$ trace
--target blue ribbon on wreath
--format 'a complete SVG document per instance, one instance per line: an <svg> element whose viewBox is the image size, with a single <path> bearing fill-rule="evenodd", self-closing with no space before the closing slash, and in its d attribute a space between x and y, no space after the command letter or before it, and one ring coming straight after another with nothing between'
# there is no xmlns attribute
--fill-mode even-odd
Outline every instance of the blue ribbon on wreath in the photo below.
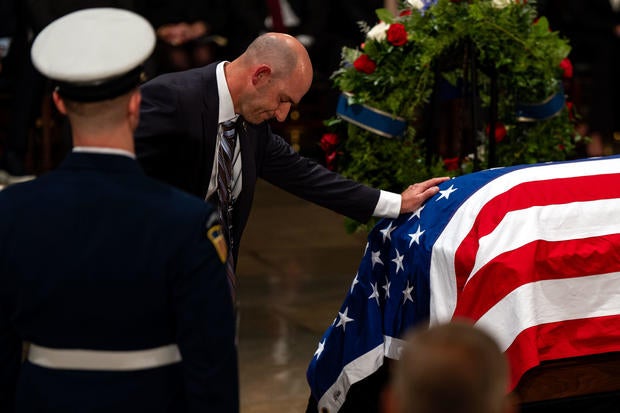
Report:
<svg viewBox="0 0 620 413"><path fill-rule="evenodd" d="M400 136L404 134L407 124L405 119L393 115L363 104L349 104L349 95L342 93L339 98L336 110L338 116L347 121L355 125L379 135L390 138Z"/></svg>
<svg viewBox="0 0 620 413"><path fill-rule="evenodd" d="M565 105L565 97L563 88L560 85L559 91L542 102L533 104L528 104L518 103L516 106L516 110L517 120L521 122L530 122L548 119L556 115L562 110Z"/></svg>

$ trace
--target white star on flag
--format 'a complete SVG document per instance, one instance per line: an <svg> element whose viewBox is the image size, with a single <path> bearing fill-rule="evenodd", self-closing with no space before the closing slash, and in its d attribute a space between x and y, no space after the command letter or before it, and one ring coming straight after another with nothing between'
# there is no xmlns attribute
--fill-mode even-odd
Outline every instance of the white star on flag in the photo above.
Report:
<svg viewBox="0 0 620 413"><path fill-rule="evenodd" d="M390 296L390 294L389 289L391 284L389 280L386 275L385 280L386 278L386 283L383 287L386 292L386 298L389 298Z"/></svg>
<svg viewBox="0 0 620 413"><path fill-rule="evenodd" d="M449 196L459 188L454 188L454 185L451 185L448 189L439 191L441 195L438 197L436 201L438 201L442 199L442 198L449 199Z"/></svg>
<svg viewBox="0 0 620 413"><path fill-rule="evenodd" d="M391 241L391 233L398 227L393 227L392 229L392 222L390 222L387 228L380 230L380 231L383 235L383 240L384 244L386 240L387 239Z"/></svg>
<svg viewBox="0 0 620 413"><path fill-rule="evenodd" d="M414 286L410 286L409 284L409 280L407 280L407 287L402 292L404 296L403 303L404 305L408 299L409 300L413 303L413 299L411 294L414 289Z"/></svg>
<svg viewBox="0 0 620 413"><path fill-rule="evenodd" d="M353 321L355 320L347 316L348 311L348 307L346 307L344 313L339 312L339 318L340 318L336 327L342 326L344 332L346 329L346 323Z"/></svg>
<svg viewBox="0 0 620 413"><path fill-rule="evenodd" d="M399 269L404 271L403 261L404 257L404 254L402 255L401 256L397 248L396 250L395 248L396 256L394 259L390 260L396 264L396 268L395 273L399 273Z"/></svg>
<svg viewBox="0 0 620 413"><path fill-rule="evenodd" d="M421 213L422 211L425 207L425 205L422 206L418 208L418 209L414 211L408 219L408 221L409 221L415 217L417 217L419 220L421 217Z"/></svg>
<svg viewBox="0 0 620 413"><path fill-rule="evenodd" d="M315 355L317 359L319 358L324 349L325 341L325 339L324 338L322 342L319 342L318 347L315 353L314 352L314 357Z"/></svg>
<svg viewBox="0 0 620 413"><path fill-rule="evenodd" d="M373 289L373 291L371 295L367 298L370 299L375 298L378 306L379 304L380 306L379 299L379 295L377 283L376 282L371 284Z"/></svg>
<svg viewBox="0 0 620 413"><path fill-rule="evenodd" d="M408 235L411 239L409 244L409 248L411 248L411 247L414 242L419 245L421 243L419 242L421 235L426 231L424 230L421 231L421 228L419 224L418 227L415 233L408 234Z"/></svg>
<svg viewBox="0 0 620 413"><path fill-rule="evenodd" d="M355 277L352 283L350 290L351 293L353 293L354 288L357 283L359 282L358 279L358 273L356 273Z"/></svg>
<svg viewBox="0 0 620 413"><path fill-rule="evenodd" d="M380 251L372 251L372 259L371 257L372 264L372 268L374 268L374 265L377 263L383 265L383 263L380 257Z"/></svg>

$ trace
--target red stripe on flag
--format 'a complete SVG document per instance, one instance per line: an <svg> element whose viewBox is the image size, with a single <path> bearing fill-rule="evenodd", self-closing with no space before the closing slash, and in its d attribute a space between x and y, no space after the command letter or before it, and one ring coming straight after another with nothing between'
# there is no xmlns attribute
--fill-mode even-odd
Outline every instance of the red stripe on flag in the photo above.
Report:
<svg viewBox="0 0 620 413"><path fill-rule="evenodd" d="M620 351L620 315L572 320L535 326L522 331L506 352L511 368L511 379L510 390L514 389L525 372L545 361L576 357Z"/></svg>
<svg viewBox="0 0 620 413"><path fill-rule="evenodd" d="M500 255L482 267L458 294L455 316L462 316L478 319L511 291L525 284L541 280L570 278L614 272L620 272L620 233L604 236L557 242L539 241L530 243L518 249Z"/></svg>

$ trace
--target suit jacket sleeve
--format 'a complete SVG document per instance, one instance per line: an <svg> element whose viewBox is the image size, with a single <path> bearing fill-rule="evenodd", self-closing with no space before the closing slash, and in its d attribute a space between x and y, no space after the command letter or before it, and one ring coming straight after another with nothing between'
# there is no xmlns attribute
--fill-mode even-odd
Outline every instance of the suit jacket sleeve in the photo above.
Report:
<svg viewBox="0 0 620 413"><path fill-rule="evenodd" d="M207 236L207 230L213 225L208 222L218 222L214 211L205 205L203 211L208 209L209 213L200 220L193 219L185 226L190 237L187 248L185 248L179 273L174 283L172 299L177 321L177 340L183 360L189 408L190 412L238 413L238 378L237 355L235 343L235 321L233 313L233 306L223 264Z"/></svg>
<svg viewBox="0 0 620 413"><path fill-rule="evenodd" d="M380 196L380 191L346 178L327 169L313 160L301 156L292 149L290 145L279 136L272 133L267 125L268 132L265 147L263 154L264 158L259 173L262 178L271 183L306 200L322 206L361 222L366 222L371 217Z"/></svg>

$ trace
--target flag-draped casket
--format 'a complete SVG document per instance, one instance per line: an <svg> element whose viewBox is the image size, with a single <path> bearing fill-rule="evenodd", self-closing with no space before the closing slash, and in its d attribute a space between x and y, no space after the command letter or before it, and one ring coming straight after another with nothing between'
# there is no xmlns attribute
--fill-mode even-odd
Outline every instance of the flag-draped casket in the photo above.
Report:
<svg viewBox="0 0 620 413"><path fill-rule="evenodd" d="M543 361L620 351L620 157L601 158L500 168L468 174L440 184L440 191L416 212L378 223L369 235L366 250L340 310L320 341L307 372L309 384L321 407L333 413L340 408L351 385L375 372L383 363L384 357L398 359L404 331L418 323L440 323L456 318L466 318L491 334L506 353L511 366L511 388L515 387L525 372Z"/></svg>

